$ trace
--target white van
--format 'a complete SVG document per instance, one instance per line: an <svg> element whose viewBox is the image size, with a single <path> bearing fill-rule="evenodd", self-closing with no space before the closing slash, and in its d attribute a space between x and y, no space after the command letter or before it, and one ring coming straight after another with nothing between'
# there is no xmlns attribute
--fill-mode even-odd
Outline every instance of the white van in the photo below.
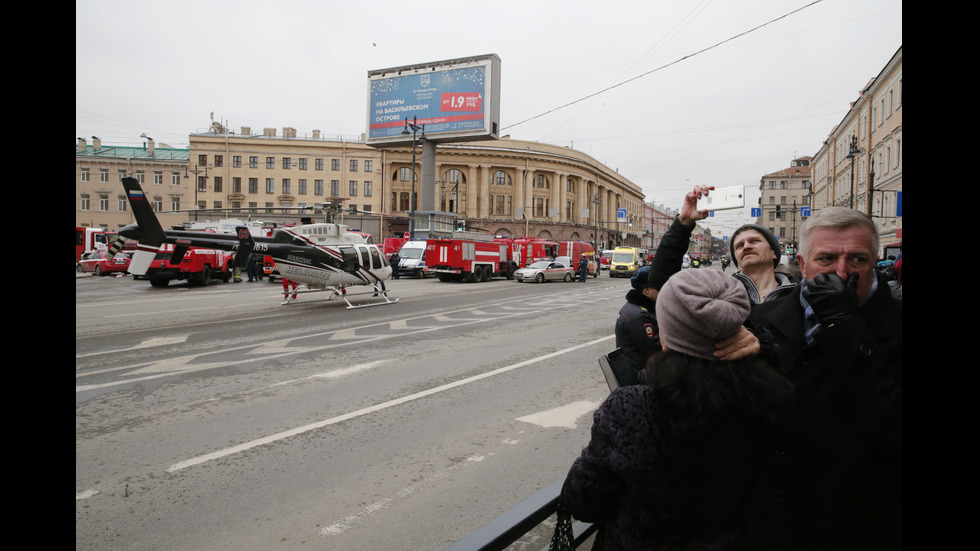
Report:
<svg viewBox="0 0 980 551"><path fill-rule="evenodd" d="M411 275L420 279L424 279L426 272L425 259L426 241L422 240L408 241L404 243L398 253L399 257L399 266L397 267L400 276L405 275Z"/></svg>

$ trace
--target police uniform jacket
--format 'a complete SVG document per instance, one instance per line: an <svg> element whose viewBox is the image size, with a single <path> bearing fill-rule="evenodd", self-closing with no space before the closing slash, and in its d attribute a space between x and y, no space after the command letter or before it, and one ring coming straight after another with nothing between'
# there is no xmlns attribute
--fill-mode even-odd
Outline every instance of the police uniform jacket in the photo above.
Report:
<svg viewBox="0 0 980 551"><path fill-rule="evenodd" d="M615 325L616 346L622 349L634 369L638 371L644 368L647 360L652 354L662 349L661 347L656 317L655 302L644 295L639 290L631 289L626 296L627 301L620 310Z"/></svg>

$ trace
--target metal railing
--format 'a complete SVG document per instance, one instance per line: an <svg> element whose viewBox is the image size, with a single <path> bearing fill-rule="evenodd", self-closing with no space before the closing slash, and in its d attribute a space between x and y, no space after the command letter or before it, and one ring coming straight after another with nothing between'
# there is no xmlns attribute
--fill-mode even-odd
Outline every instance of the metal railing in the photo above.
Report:
<svg viewBox="0 0 980 551"><path fill-rule="evenodd" d="M488 523L484 525L446 549L446 551L502 551L526 534L539 526L546 520L556 514L559 496L565 479L563 476ZM576 548L585 543L598 527L594 524L581 522L573 522L574 548ZM547 544L542 550L548 550Z"/></svg>

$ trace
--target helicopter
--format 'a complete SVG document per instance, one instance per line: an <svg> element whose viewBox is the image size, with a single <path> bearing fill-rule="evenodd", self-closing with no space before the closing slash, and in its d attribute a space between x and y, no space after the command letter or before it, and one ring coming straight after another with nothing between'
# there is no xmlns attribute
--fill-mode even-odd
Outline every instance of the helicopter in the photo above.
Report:
<svg viewBox="0 0 980 551"><path fill-rule="evenodd" d="M244 267L251 253L271 256L283 278L307 287L301 292L330 291L329 300L339 297L346 301L348 309L391 304L399 301L388 297L384 281L391 278L392 270L385 256L366 234L348 231L346 225L330 223L312 223L277 229L269 236L254 236L247 226L236 226L234 234L211 233L189 230L164 230L153 211L137 179L125 176L122 181L136 221L118 231L120 241L111 245L109 255L115 254L122 246L122 240L136 240L137 244L129 270L134 275L144 276L162 244L174 244L171 263L178 264L190 247L203 247L231 251L235 251L233 266L237 269ZM354 305L348 298L347 289L356 286L370 286L383 301ZM297 295L289 292L283 304L289 304Z"/></svg>

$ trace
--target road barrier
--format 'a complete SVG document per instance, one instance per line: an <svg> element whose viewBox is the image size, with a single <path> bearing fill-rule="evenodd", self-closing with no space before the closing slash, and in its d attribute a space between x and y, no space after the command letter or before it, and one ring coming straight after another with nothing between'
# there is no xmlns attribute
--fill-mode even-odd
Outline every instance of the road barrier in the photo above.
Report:
<svg viewBox="0 0 980 551"><path fill-rule="evenodd" d="M502 551L521 537L542 524L546 520L556 514L559 496L565 479L563 476L515 506L446 549L446 551ZM575 549L585 543L598 527L592 523L574 522L573 527ZM547 550L549 545L545 545L542 550Z"/></svg>

